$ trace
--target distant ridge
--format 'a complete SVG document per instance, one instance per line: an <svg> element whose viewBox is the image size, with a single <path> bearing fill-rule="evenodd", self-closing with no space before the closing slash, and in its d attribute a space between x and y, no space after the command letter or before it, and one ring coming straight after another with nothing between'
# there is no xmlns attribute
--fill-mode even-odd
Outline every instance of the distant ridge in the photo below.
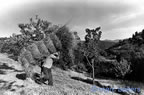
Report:
<svg viewBox="0 0 144 95"><path fill-rule="evenodd" d="M103 50L107 49L112 46L116 43L120 42L118 41L120 40L101 40L99 43L99 48Z"/></svg>

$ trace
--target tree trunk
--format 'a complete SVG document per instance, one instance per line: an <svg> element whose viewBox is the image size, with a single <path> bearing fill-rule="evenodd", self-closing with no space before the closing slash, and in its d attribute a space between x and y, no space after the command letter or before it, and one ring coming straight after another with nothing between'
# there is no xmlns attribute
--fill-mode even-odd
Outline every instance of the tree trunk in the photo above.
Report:
<svg viewBox="0 0 144 95"><path fill-rule="evenodd" d="M95 80L94 82L95 76L95 72L94 68L95 70L94 65L94 59L92 59L91 63L92 61L92 67L93 73L92 71L93 75L93 86L95 84Z"/></svg>

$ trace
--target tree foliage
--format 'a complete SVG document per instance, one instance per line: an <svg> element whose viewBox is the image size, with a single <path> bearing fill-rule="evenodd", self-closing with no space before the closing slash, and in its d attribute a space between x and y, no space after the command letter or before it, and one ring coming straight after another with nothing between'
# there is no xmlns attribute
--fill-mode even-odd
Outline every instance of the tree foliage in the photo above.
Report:
<svg viewBox="0 0 144 95"><path fill-rule="evenodd" d="M60 28L59 28L57 32L56 31L56 35L59 37L59 41L60 40L62 44L61 55L62 58L60 59L60 63L63 64L63 68L66 69L66 68L70 68L74 63L73 60L74 62L73 48L72 49L73 45L73 39L72 34L69 29L68 27L64 26Z"/></svg>
<svg viewBox="0 0 144 95"><path fill-rule="evenodd" d="M86 30L86 34L87 33L85 37L85 42L83 50L82 48L82 52L83 52L87 62L89 64L92 69L93 77L93 83L94 85L95 71L95 64L97 63L95 63L98 58L99 54L98 47L98 43L100 39L102 31L101 33L100 28L100 27L95 28L97 29L93 29L91 30L87 28Z"/></svg>
<svg viewBox="0 0 144 95"><path fill-rule="evenodd" d="M75 58L73 54L73 42L74 38L72 33L66 25L61 26L59 25L53 25L52 23L45 20L40 19L37 15L35 18L30 18L29 23L23 24L25 23L18 24L18 26L20 29L21 34L13 34L6 42L3 46L2 48L2 52L6 52L10 54L13 54L14 59L18 60L17 59L20 53L20 51L22 48L27 46L35 41L39 41L46 37L46 36L51 38L52 41L56 43L53 44L55 45L59 48L57 48L61 53L61 58L59 62L60 63L59 65L64 68L69 68L74 64L74 60ZM60 45L59 45L55 42L60 42Z"/></svg>

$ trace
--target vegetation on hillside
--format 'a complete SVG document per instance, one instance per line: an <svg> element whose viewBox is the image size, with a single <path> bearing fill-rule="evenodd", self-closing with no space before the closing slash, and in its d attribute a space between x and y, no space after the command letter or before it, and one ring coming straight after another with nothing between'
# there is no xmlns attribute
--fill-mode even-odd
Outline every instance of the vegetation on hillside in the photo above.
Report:
<svg viewBox="0 0 144 95"><path fill-rule="evenodd" d="M0 39L2 44L0 46L0 51L3 53L9 53L13 59L17 60L19 55L22 48L27 46L35 41L39 41L43 39L47 36L52 40L55 47L56 47L57 51L60 51L60 60L53 64L61 68L66 69L72 69L79 72L86 72L91 75L93 71L94 73L95 78L96 77L100 75L101 76L111 77L118 78L132 78L136 79L143 80L144 78L141 74L143 72L144 64L143 60L144 58L144 30L141 31L143 32L136 32L131 38L122 40L117 43L100 41L100 39L101 35L99 30L101 28L96 28L96 32L90 32L90 34L93 33L93 35L91 35L90 36L88 30L86 36L85 41L81 41L79 36L78 36L77 32L73 32L69 30L69 28L65 25L62 26L58 25L54 25L50 22L40 19L37 15L35 19L31 18L29 23L25 24L19 24L18 26L21 30L20 29L21 34L13 34L10 38L6 38ZM94 35L98 32L99 32L95 37ZM87 40L90 39L90 41Z"/></svg>
<svg viewBox="0 0 144 95"><path fill-rule="evenodd" d="M142 31L138 33L139 32L135 32L131 38L127 39L125 39L121 41L113 46L106 50L108 54L112 56L116 56L118 61L119 60L122 58L128 61L129 66L130 64L130 69L131 73L128 74L124 77L126 78L136 80L143 80L144 78L144 76L140 75L144 72L144 61L143 63L144 55L144 30L142 30Z"/></svg>

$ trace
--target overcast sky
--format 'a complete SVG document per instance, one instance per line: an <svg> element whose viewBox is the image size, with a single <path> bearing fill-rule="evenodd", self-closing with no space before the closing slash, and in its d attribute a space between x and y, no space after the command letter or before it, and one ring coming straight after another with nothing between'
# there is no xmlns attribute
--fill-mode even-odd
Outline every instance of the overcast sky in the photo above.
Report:
<svg viewBox="0 0 144 95"><path fill-rule="evenodd" d="M85 34L85 28L95 28L99 26L103 27L102 28L102 38L100 39L111 39L109 40L122 39L127 38L132 36L132 34L136 31L141 31L144 27L144 0L0 0L0 36L2 37L9 36L13 33L20 33L17 25L20 23L24 23L29 21L29 18L34 17L36 16L34 15L39 15L40 18L47 20L55 24L64 24L70 21L69 25L70 29L74 31L74 30L77 31L79 36L83 39Z"/></svg>

